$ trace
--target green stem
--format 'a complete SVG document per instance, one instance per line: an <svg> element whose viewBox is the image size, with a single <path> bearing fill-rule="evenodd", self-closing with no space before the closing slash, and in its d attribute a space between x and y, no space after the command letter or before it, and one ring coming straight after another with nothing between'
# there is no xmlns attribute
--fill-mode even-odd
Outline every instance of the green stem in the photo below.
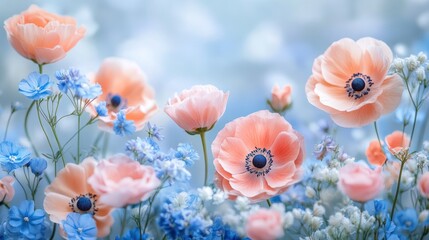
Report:
<svg viewBox="0 0 429 240"><path fill-rule="evenodd" d="M208 169L208 160L206 147L205 132L206 131L202 131L198 134L200 135L203 149L205 165L205 173L204 182L204 186L207 186Z"/></svg>
<svg viewBox="0 0 429 240"><path fill-rule="evenodd" d="M374 127L375 131L380 147L382 150L384 155L387 156L385 152L383 146L382 148L382 144L380 136L378 130L377 123L378 122L374 121Z"/></svg>
<svg viewBox="0 0 429 240"><path fill-rule="evenodd" d="M10 209L10 207L8 203L4 202L1 203L8 209Z"/></svg>
<svg viewBox="0 0 429 240"><path fill-rule="evenodd" d="M6 127L3 140L4 141L6 140L9 126L10 122L12 116L15 111L12 109L7 121L6 126Z"/></svg>
<svg viewBox="0 0 429 240"><path fill-rule="evenodd" d="M43 72L43 64L38 64L39 73L42 74Z"/></svg>
<svg viewBox="0 0 429 240"><path fill-rule="evenodd" d="M24 194L25 194L25 198L28 199L28 196L26 191L23 185L16 176L15 172L13 172L13 174L14 178L15 178L23 190Z"/></svg>
<svg viewBox="0 0 429 240"><path fill-rule="evenodd" d="M151 212L152 205L158 193L159 193L162 188L162 187L164 184L168 179L165 179L158 188L154 194L149 200L149 206L147 212L147 217L144 228L143 229L143 235L146 231L147 227L148 226ZM142 235L141 229L140 232Z"/></svg>
<svg viewBox="0 0 429 240"><path fill-rule="evenodd" d="M55 235L56 229L56 225L58 224L54 223L54 225L51 236L50 235L50 240L53 240Z"/></svg>
<svg viewBox="0 0 429 240"><path fill-rule="evenodd" d="M29 133L28 126L29 115L36 102L36 100L34 100L30 105L27 110L26 115L25 113L24 125L24 129L26 137L28 140L31 146L36 157L39 157L39 154L31 138Z"/></svg>
<svg viewBox="0 0 429 240"><path fill-rule="evenodd" d="M80 134L81 118L81 114L78 114L78 128L79 130L77 136L77 157L76 155L77 164L79 164L80 160Z"/></svg>
<svg viewBox="0 0 429 240"><path fill-rule="evenodd" d="M394 215L393 215L394 213L397 200L400 190L400 186L402 174L403 166L404 168L405 161L401 161L401 163L399 175L398 182L396 190L396 192L393 203L391 213L390 215L393 220Z"/></svg>
<svg viewBox="0 0 429 240"><path fill-rule="evenodd" d="M268 207L271 207L272 204L270 199L267 199L266 201L268 205Z"/></svg>
<svg viewBox="0 0 429 240"><path fill-rule="evenodd" d="M103 145L102 152L102 157L105 158L106 156L107 150L109 143L109 134L105 134Z"/></svg>
<svg viewBox="0 0 429 240"><path fill-rule="evenodd" d="M415 111L415 112L413 120L412 130L411 132L409 146L407 147L410 147L413 139L415 129L417 120L418 110L419 110L416 106Z"/></svg>
<svg viewBox="0 0 429 240"><path fill-rule="evenodd" d="M162 240L166 240L167 239L167 235L165 233L162 239Z"/></svg>
<svg viewBox="0 0 429 240"><path fill-rule="evenodd" d="M364 203L361 203L360 210L360 217L358 226L356 236L356 240L358 240L359 239L360 231L362 216L363 211L364 207Z"/></svg>

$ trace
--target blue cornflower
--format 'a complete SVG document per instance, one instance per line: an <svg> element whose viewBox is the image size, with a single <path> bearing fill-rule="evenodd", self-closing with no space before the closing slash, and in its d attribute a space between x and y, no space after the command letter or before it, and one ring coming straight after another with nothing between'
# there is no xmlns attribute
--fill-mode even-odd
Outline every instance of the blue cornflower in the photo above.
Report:
<svg viewBox="0 0 429 240"><path fill-rule="evenodd" d="M404 231L411 232L415 230L418 224L418 217L415 209L411 208L399 211L395 214L394 221L399 231Z"/></svg>
<svg viewBox="0 0 429 240"><path fill-rule="evenodd" d="M108 115L108 110L106 106L106 102L104 101L102 102L100 102L96 107L96 111L98 115L99 116L103 117Z"/></svg>
<svg viewBox="0 0 429 240"><path fill-rule="evenodd" d="M56 77L58 81L58 87L60 91L67 94L70 91L73 96L79 98L83 98L92 99L97 97L102 94L101 86L98 84L91 84L89 80L87 79L85 75L82 75L78 69L72 68L67 69L63 69L56 72Z"/></svg>
<svg viewBox="0 0 429 240"><path fill-rule="evenodd" d="M134 126L134 121L128 120L127 121L125 115L124 111L120 111L117 115L117 119L114 122L113 131L114 129L115 134L121 136L130 135L134 133L136 129L135 124Z"/></svg>
<svg viewBox="0 0 429 240"><path fill-rule="evenodd" d="M3 169L9 173L14 170L18 168L22 167L30 161L30 154L26 148L17 145L12 142L8 141L4 141L0 143L0 164Z"/></svg>
<svg viewBox="0 0 429 240"><path fill-rule="evenodd" d="M185 162L186 164L186 166L191 166L193 165L195 161L199 159L199 155L198 154L194 149L191 144L187 143L179 143L176 151L174 155L174 157Z"/></svg>
<svg viewBox="0 0 429 240"><path fill-rule="evenodd" d="M32 172L34 175L39 176L46 170L47 166L47 162L45 159L41 158L32 158L29 163L29 167L30 167Z"/></svg>
<svg viewBox="0 0 429 240"><path fill-rule="evenodd" d="M160 149L157 143L151 138L146 138L142 139L138 137L136 139L130 140L126 143L126 153L130 156L135 160L144 163L142 162L152 163L161 156L162 153L159 151Z"/></svg>
<svg viewBox="0 0 429 240"><path fill-rule="evenodd" d="M395 223L392 222L389 215L388 214L385 222L384 227L380 227L378 230L378 240L383 240L387 239L392 240L399 240L399 237L395 234L394 234L397 229Z"/></svg>
<svg viewBox="0 0 429 240"><path fill-rule="evenodd" d="M167 159L161 160L163 159L157 159L155 162L154 167L156 174L159 179L168 178L170 183L177 182L184 182L190 180L191 176L191 174L185 167L185 162L174 158L169 160Z"/></svg>
<svg viewBox="0 0 429 240"><path fill-rule="evenodd" d="M96 223L91 214L81 214L72 212L67 215L66 220L62 221L63 228L66 234L68 239L73 240L87 240L96 239L97 234L97 230Z"/></svg>
<svg viewBox="0 0 429 240"><path fill-rule="evenodd" d="M371 201L366 204L365 203L367 211L370 213L370 214L380 218L383 220L386 217L387 213L387 202L384 200L374 200L372 201Z"/></svg>
<svg viewBox="0 0 429 240"><path fill-rule="evenodd" d="M45 214L44 210L38 209L34 210L34 202L29 200L25 200L19 204L19 208L15 206L12 206L9 211L8 221L6 226L7 230L11 235L22 238L23 237L30 239L36 239L38 235L42 232L44 226Z"/></svg>
<svg viewBox="0 0 429 240"><path fill-rule="evenodd" d="M138 239L147 240L153 239L150 235L145 233L146 234L141 235L140 231L138 228L134 228L127 231L122 237L118 236L115 237L115 240L134 240Z"/></svg>
<svg viewBox="0 0 429 240"><path fill-rule="evenodd" d="M27 79L24 79L20 81L19 86L19 92L26 96L27 97L33 100L38 100L46 97L52 94L52 90L50 89L51 85L51 83L48 75L44 74L41 74L37 72L33 72L28 75Z"/></svg>
<svg viewBox="0 0 429 240"><path fill-rule="evenodd" d="M161 141L165 138L163 137L165 136L161 135L160 130L162 130L162 128L161 127L157 127L156 124L153 124L153 125L149 122L147 123L147 127L148 137L151 138L155 138L159 141Z"/></svg>
<svg viewBox="0 0 429 240"><path fill-rule="evenodd" d="M215 217L212 225L209 229L209 234L206 238L206 239L211 240L220 240L224 239L237 240L241 240L241 237L227 225L226 225L222 222L222 218L218 216L219 217Z"/></svg>

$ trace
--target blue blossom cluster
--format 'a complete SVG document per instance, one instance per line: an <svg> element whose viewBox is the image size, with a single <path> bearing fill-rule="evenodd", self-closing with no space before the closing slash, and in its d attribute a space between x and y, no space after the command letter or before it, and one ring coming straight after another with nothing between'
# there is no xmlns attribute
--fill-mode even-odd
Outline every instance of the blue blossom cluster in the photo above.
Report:
<svg viewBox="0 0 429 240"><path fill-rule="evenodd" d="M102 90L100 84L93 84L87 79L85 75L82 75L78 69L72 68L67 69L63 69L56 72L56 77L58 81L58 89L62 92L66 94L70 92L73 96L77 98L92 99L97 97L102 94Z"/></svg>

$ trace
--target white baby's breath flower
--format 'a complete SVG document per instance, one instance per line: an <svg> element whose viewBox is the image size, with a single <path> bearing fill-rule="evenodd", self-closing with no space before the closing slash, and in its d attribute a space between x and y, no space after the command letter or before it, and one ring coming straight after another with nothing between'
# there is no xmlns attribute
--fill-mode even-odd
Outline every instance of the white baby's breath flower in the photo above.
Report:
<svg viewBox="0 0 429 240"><path fill-rule="evenodd" d="M175 198L173 198L172 203L173 207L176 209L180 209L186 206L189 196L187 192L179 192L181 193L177 194Z"/></svg>
<svg viewBox="0 0 429 240"><path fill-rule="evenodd" d="M292 211L292 213L295 219L300 220L302 219L304 213L305 212L301 209L294 208Z"/></svg>
<svg viewBox="0 0 429 240"><path fill-rule="evenodd" d="M227 194L224 192L218 189L215 194L214 194L212 198L213 200L213 204L218 205L222 204L227 198Z"/></svg>
<svg viewBox="0 0 429 240"><path fill-rule="evenodd" d="M411 56L405 59L407 67L409 71L413 71L417 69L420 65L420 63L415 55L411 55Z"/></svg>
<svg viewBox="0 0 429 240"><path fill-rule="evenodd" d="M425 53L421 52L419 52L417 56L418 61L423 64L427 59L427 55Z"/></svg>
<svg viewBox="0 0 429 240"><path fill-rule="evenodd" d="M238 197L237 198L235 202L235 208L240 212L249 210L250 206L250 202L248 198L240 196Z"/></svg>
<svg viewBox="0 0 429 240"><path fill-rule="evenodd" d="M320 217L324 215L325 213L325 209L321 204L316 202L313 206L313 215L316 216Z"/></svg>
<svg viewBox="0 0 429 240"><path fill-rule="evenodd" d="M393 65L393 66L397 72L399 72L403 70L404 66L404 60L400 58L396 58L395 60L394 58Z"/></svg>
<svg viewBox="0 0 429 240"><path fill-rule="evenodd" d="M286 212L284 215L284 221L283 225L286 229L292 226L294 222L294 216L292 212Z"/></svg>
<svg viewBox="0 0 429 240"><path fill-rule="evenodd" d="M429 211L427 210L423 210L419 215L419 222L423 222L427 220L429 216Z"/></svg>
<svg viewBox="0 0 429 240"><path fill-rule="evenodd" d="M424 68L420 66L420 67L417 68L416 72L416 76L418 81L421 82L424 80L425 80L426 76L425 75L425 70Z"/></svg>
<svg viewBox="0 0 429 240"><path fill-rule="evenodd" d="M207 201L212 200L213 195L213 191L211 187L203 187L198 189L197 188L198 195L202 201Z"/></svg>
<svg viewBox="0 0 429 240"><path fill-rule="evenodd" d="M310 198L314 198L316 196L316 192L312 187L308 186L307 185L305 193L306 197Z"/></svg>
<svg viewBox="0 0 429 240"><path fill-rule="evenodd" d="M331 215L328 221L329 225L335 227L337 227L341 225L343 220L344 220L344 216L341 212L337 212L333 215Z"/></svg>
<svg viewBox="0 0 429 240"><path fill-rule="evenodd" d="M313 217L310 222L310 224L309 224L312 230L314 231L318 229L322 226L323 222L323 219L320 217Z"/></svg>
<svg viewBox="0 0 429 240"><path fill-rule="evenodd" d="M309 225L310 225L313 217L314 217L312 213L309 209L306 209L303 215L302 220L304 224Z"/></svg>

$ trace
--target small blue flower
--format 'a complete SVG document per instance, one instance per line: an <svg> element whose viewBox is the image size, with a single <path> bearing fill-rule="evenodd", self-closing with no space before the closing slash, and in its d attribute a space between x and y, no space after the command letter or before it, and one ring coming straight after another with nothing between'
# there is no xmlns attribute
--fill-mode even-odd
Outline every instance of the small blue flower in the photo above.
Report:
<svg viewBox="0 0 429 240"><path fill-rule="evenodd" d="M18 168L22 167L30 161L30 154L26 148L17 145L12 142L8 141L4 141L0 143L0 164L3 169L9 173L14 170Z"/></svg>
<svg viewBox="0 0 429 240"><path fill-rule="evenodd" d="M19 92L29 98L33 100L38 100L46 97L52 94L52 90L50 89L51 85L51 83L49 79L49 76L45 74L40 74L37 72L33 72L28 75L27 79L24 79L20 81L19 86Z"/></svg>
<svg viewBox="0 0 429 240"><path fill-rule="evenodd" d="M114 129L115 134L121 136L130 135L134 133L136 129L135 124L134 126L134 121L128 120L126 120L124 111L120 111L117 115L117 119L114 122L113 131Z"/></svg>
<svg viewBox="0 0 429 240"><path fill-rule="evenodd" d="M96 107L96 111L98 115L99 116L104 117L108 115L108 110L106 106L106 102L104 101L102 102L100 102Z"/></svg>
<svg viewBox="0 0 429 240"><path fill-rule="evenodd" d="M39 176L46 170L47 166L47 162L45 159L41 158L32 158L29 163L29 167L30 167L32 172L34 175Z"/></svg>
<svg viewBox="0 0 429 240"><path fill-rule="evenodd" d="M158 127L154 124L153 125L149 122L147 123L147 127L148 137L151 138L155 138L159 141L161 141L165 138L163 137L165 136L161 135L160 130L162 130L162 128Z"/></svg>
<svg viewBox="0 0 429 240"><path fill-rule="evenodd" d="M73 240L89 240L96 239L97 234L97 230L96 223L91 214L81 214L72 212L67 215L66 220L62 221L63 228L66 234L68 239Z"/></svg>
<svg viewBox="0 0 429 240"><path fill-rule="evenodd" d="M45 213L42 209L34 209L34 202L29 200L25 200L18 206L20 207L12 206L9 211L8 221L6 227L9 233L15 236L21 236L30 239L36 239L36 236L42 232L42 228L44 227Z"/></svg>
<svg viewBox="0 0 429 240"><path fill-rule="evenodd" d="M63 69L56 72L56 77L58 81L58 87L60 91L67 94L69 91L74 97L81 98L92 99L97 97L102 94L101 86L98 84L91 84L89 80L87 79L85 75L82 75L78 69L72 68L67 69Z"/></svg>
<svg viewBox="0 0 429 240"><path fill-rule="evenodd" d="M176 151L174 155L174 157L185 162L186 166L191 166L193 165L195 161L199 159L199 155L198 154L194 149L191 144L187 143L179 143Z"/></svg>
<svg viewBox="0 0 429 240"><path fill-rule="evenodd" d="M398 230L403 231L411 232L415 230L418 224L418 217L415 209L411 208L399 211L395 214L394 221L398 229Z"/></svg>
<svg viewBox="0 0 429 240"><path fill-rule="evenodd" d="M125 149L128 155L132 157L133 159L142 163L152 163L157 159L159 158L161 154L160 149L157 143L151 138L146 138L142 139L138 137L136 139L130 140L126 143L126 149Z"/></svg>
<svg viewBox="0 0 429 240"><path fill-rule="evenodd" d="M211 240L220 240L224 239L237 240L241 240L241 237L227 225L224 225L224 224L221 217L215 217L215 218L212 225L209 230L209 234L206 238L206 239Z"/></svg>
<svg viewBox="0 0 429 240"><path fill-rule="evenodd" d="M154 166L155 171L158 178L160 179L164 178L168 178L170 183L179 182L185 182L191 179L191 174L185 167L185 162L174 158L170 160L163 159L165 160L156 160Z"/></svg>

